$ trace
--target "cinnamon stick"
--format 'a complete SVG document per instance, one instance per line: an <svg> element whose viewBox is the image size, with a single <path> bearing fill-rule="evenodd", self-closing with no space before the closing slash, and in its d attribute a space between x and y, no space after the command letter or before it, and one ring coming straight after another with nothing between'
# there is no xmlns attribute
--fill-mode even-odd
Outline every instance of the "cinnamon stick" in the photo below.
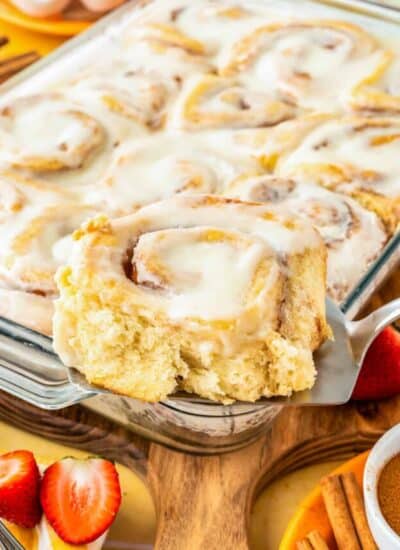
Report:
<svg viewBox="0 0 400 550"><path fill-rule="evenodd" d="M350 512L340 478L339 476L327 476L321 480L320 484L325 505L330 523L332 527L339 550L362 550L358 539L356 531L351 518Z"/></svg>
<svg viewBox="0 0 400 550"><path fill-rule="evenodd" d="M297 550L329 550L328 546L323 538L317 530L315 530L307 534L306 538L296 543Z"/></svg>
<svg viewBox="0 0 400 550"><path fill-rule="evenodd" d="M329 550L329 548L327 544L323 538L317 530L314 530L307 535L307 539L308 539L312 546L313 550Z"/></svg>
<svg viewBox="0 0 400 550"><path fill-rule="evenodd" d="M341 475L343 487L357 534L363 550L378 550L378 548L374 541L368 523L365 511L363 496L360 488L353 472L349 472Z"/></svg>
<svg viewBox="0 0 400 550"><path fill-rule="evenodd" d="M0 81L4 81L5 79L26 67L34 62L40 57L36 52L32 51L24 54L13 56L0 61Z"/></svg>
<svg viewBox="0 0 400 550"><path fill-rule="evenodd" d="M303 539L303 540L297 542L296 544L297 550L314 550L310 543L307 539Z"/></svg>

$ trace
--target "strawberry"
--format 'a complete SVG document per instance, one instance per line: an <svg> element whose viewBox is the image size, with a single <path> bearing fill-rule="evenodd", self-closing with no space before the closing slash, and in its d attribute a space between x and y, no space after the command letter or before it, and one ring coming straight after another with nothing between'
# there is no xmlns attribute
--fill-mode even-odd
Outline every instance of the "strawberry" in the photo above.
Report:
<svg viewBox="0 0 400 550"><path fill-rule="evenodd" d="M5 519L22 527L31 528L38 524L41 518L41 510L39 497L40 477L40 473L33 454L30 451L20 450L1 455L0 458L0 517Z"/></svg>
<svg viewBox="0 0 400 550"><path fill-rule="evenodd" d="M84 460L65 458L55 463L45 470L42 482L40 496L42 506L48 522L61 539L68 543L77 545L90 543L103 534L110 526L114 520L119 509L121 501L121 492L118 474L113 463L101 458L91 457Z"/></svg>
<svg viewBox="0 0 400 550"><path fill-rule="evenodd" d="M400 333L390 326L379 334L369 348L363 363L362 369L355 388L353 392L352 398L357 400L385 398L400 393Z"/></svg>

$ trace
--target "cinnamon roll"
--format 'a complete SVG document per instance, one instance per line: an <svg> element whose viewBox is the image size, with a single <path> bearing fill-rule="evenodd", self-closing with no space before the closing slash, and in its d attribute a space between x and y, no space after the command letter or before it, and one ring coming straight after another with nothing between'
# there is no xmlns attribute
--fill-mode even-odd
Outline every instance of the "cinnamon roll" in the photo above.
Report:
<svg viewBox="0 0 400 550"><path fill-rule="evenodd" d="M398 160L400 137L400 119L390 118L337 117L331 116L320 117L316 116L297 121L280 128L265 141L266 161L275 164L275 173L280 176L289 177L308 183L316 183L342 193L352 196L366 208L376 212L392 233L399 223L400 191L400 166ZM295 133L298 125L299 132Z"/></svg>
<svg viewBox="0 0 400 550"><path fill-rule="evenodd" d="M283 101L276 99L272 95L256 89L249 88L232 79L222 78L210 73L200 77L196 76L188 80L181 96L180 96L172 124L179 128L187 130L199 130L209 128L237 128L271 126L293 117L295 113L293 106Z"/></svg>
<svg viewBox="0 0 400 550"><path fill-rule="evenodd" d="M74 234L74 247L67 266L58 271L57 282L60 293L54 319L55 348L65 363L81 370L90 382L138 399L157 402L180 388L217 401L228 402L236 399L253 401L262 396L285 395L311 387L316 375L311 354L329 334L324 308L326 250L319 235L312 225L297 218L273 211L264 205L207 195L177 196L143 208L133 215L111 221L104 216L95 217Z"/></svg>
<svg viewBox="0 0 400 550"><path fill-rule="evenodd" d="M101 70L97 68L86 71L74 80L74 89L69 91L69 95L74 95L78 101L90 94L96 102L97 100L103 108L113 113L151 129L157 128L161 126L168 97L169 91L165 83L155 74L132 68L127 64L121 63L113 68L104 66ZM113 75L112 79L108 78L111 71Z"/></svg>
<svg viewBox="0 0 400 550"><path fill-rule="evenodd" d="M253 175L261 172L261 164L249 155L244 146L235 143L235 133L216 132L197 135L170 134L154 136L117 149L110 165L103 178L87 191L85 198L87 204L95 205L98 209L114 216L128 214L143 206L179 193L191 194L206 193L219 193L234 179L243 174Z"/></svg>
<svg viewBox="0 0 400 550"><path fill-rule="evenodd" d="M122 35L121 54L122 60L129 73L140 74L152 79L163 87L165 99L163 103L168 104L162 113L169 114L169 105L173 103L189 76L209 73L215 70L211 59L206 53L206 46L201 42L191 38L173 26L160 23L150 23L142 25L127 26ZM160 122L165 122L163 117ZM144 98L145 103L149 100Z"/></svg>
<svg viewBox="0 0 400 550"><path fill-rule="evenodd" d="M54 274L58 266L65 262L71 240L69 235L86 219L94 214L93 210L76 203L71 195L61 191L52 185L22 177L10 172L0 174L0 282L3 287L30 292L45 296L53 296L56 292Z"/></svg>
<svg viewBox="0 0 400 550"><path fill-rule="evenodd" d="M281 211L308 219L316 228L324 240L328 253L327 288L330 296L340 302L358 282L360 276L377 256L389 238L380 219L374 213L362 208L354 199L330 191L318 186L269 175L250 178L239 178L226 191L227 195L249 201L264 202Z"/></svg>
<svg viewBox="0 0 400 550"><path fill-rule="evenodd" d="M217 52L222 45L235 41L245 32L259 25L260 17L265 16L270 17L270 13L265 13L264 4L260 3L240 3L233 1L219 1L207 0L200 2L191 2L181 3L177 6L172 7L164 18L170 24L199 41L206 44L211 52Z"/></svg>
<svg viewBox="0 0 400 550"><path fill-rule="evenodd" d="M302 107L321 110L336 110L346 105L352 90L359 82L375 72L382 60L384 53L379 44L371 35L355 25L338 21L310 20L272 23L263 25L253 30L222 52L219 62L219 75L226 77L235 77L250 81L264 90L278 92L282 97Z"/></svg>
<svg viewBox="0 0 400 550"><path fill-rule="evenodd" d="M105 133L101 124L94 118L70 104L60 94L46 94L18 98L4 106L0 110L0 160L12 166L27 169L34 172L54 171L81 167L102 144L105 138Z"/></svg>

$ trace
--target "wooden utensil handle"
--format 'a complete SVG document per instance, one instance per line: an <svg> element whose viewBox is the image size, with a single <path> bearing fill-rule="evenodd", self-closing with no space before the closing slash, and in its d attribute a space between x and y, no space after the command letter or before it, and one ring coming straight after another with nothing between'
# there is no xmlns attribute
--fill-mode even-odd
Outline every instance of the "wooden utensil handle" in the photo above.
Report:
<svg viewBox="0 0 400 550"><path fill-rule="evenodd" d="M157 508L157 530L155 548L159 550L220 550L227 549L248 550L247 533L247 508L252 490L252 484L258 477L262 453L265 443L263 439L250 446L235 453L210 457L199 457L187 455L169 450L158 445L151 446L148 462L148 478Z"/></svg>

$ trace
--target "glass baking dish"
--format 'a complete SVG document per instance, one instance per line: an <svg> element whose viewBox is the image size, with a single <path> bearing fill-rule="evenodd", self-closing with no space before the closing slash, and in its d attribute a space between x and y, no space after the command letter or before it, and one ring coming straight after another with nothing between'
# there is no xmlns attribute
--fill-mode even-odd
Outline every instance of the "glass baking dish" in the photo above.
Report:
<svg viewBox="0 0 400 550"><path fill-rule="evenodd" d="M70 381L67 371L53 351L51 339L4 318L0 318L0 389L44 409L55 410L80 402L85 406L128 427L143 436L177 449L189 452L209 454L232 450L248 444L266 429L272 419L279 413L281 405L260 402L253 404L239 403L227 406L194 398L172 399L156 404L143 403L88 386L76 385ZM152 2L145 0L126 4L40 62L8 81L1 88L2 98L18 95L35 82L35 77L44 73L62 59L74 63L83 47L91 48L96 39L107 33L121 20L135 10ZM400 12L358 0L342 0L321 2L317 0L304 0L303 4L313 16L342 18L380 30L383 34L399 32L400 27ZM400 233L398 231L341 304L341 308L348 319L353 319L400 261ZM291 3L285 0L278 4L280 10ZM274 0L265 0L268 5L277 5Z"/></svg>

